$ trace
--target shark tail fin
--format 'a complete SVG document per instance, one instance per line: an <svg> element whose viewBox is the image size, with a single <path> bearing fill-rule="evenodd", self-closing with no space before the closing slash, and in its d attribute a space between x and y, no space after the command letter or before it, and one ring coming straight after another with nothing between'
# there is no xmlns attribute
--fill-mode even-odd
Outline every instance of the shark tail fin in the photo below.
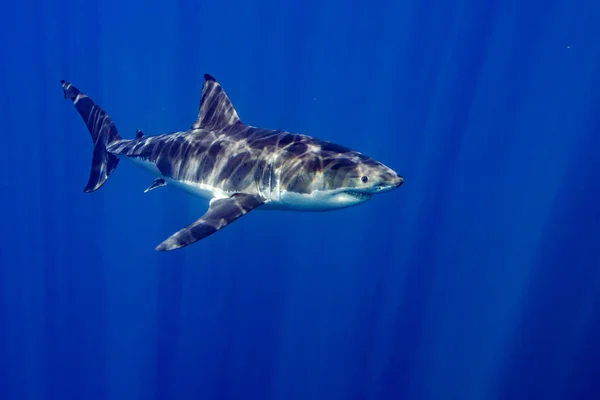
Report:
<svg viewBox="0 0 600 400"><path fill-rule="evenodd" d="M113 122L103 110L90 98L81 92L74 86L70 83L62 80L61 84L64 91L65 98L70 98L84 121L91 135L94 145L93 155L90 176L84 192L93 192L99 189L106 181L109 175L114 171L117 166L119 161L118 157L107 151L107 146L113 142L121 139Z"/></svg>

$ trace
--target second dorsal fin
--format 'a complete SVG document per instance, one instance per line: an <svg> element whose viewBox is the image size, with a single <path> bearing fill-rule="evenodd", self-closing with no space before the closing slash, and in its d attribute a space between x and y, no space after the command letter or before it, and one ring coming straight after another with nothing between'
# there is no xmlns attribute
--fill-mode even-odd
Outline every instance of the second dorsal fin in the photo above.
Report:
<svg viewBox="0 0 600 400"><path fill-rule="evenodd" d="M198 116L192 127L193 129L222 130L241 122L238 115L231 102L218 82L211 76L205 73L204 78L205 79L202 91L199 111Z"/></svg>

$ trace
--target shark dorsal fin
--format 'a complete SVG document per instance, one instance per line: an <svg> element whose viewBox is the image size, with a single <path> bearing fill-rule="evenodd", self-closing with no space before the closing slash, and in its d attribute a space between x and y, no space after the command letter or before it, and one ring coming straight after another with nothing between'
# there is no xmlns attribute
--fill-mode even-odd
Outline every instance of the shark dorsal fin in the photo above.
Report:
<svg viewBox="0 0 600 400"><path fill-rule="evenodd" d="M205 79L202 91L199 111L197 119L192 126L192 129L221 130L241 122L238 115L231 102L218 82L211 76L205 73L204 77Z"/></svg>

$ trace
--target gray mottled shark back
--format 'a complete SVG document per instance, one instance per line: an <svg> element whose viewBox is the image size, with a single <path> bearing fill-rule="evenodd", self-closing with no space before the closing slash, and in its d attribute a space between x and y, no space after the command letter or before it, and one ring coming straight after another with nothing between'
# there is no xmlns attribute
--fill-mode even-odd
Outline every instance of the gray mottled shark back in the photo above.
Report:
<svg viewBox="0 0 600 400"><path fill-rule="evenodd" d="M210 75L205 75L198 116L189 130L147 137L139 130L134 139L126 140L120 137L114 124L103 110L70 83L62 81L65 97L70 98L90 131L94 145L91 173L84 192L93 192L102 186L116 167L120 158L125 158L149 170L157 177L146 191L169 184L211 201L207 212L195 222L174 234L157 246L157 250L171 250L186 246L210 235L255 208L296 210L301 211L325 211L359 204L371 198L373 194L390 190L401 185L404 179L384 165L359 153L333 143L319 140L309 136L282 131L257 128L242 123L235 109L220 85Z"/></svg>

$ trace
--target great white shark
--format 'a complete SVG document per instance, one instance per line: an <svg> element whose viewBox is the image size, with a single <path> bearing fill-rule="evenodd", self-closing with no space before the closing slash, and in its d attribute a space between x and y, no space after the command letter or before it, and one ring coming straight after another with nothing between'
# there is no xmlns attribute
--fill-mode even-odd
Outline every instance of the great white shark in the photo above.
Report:
<svg viewBox="0 0 600 400"><path fill-rule="evenodd" d="M94 146L90 177L84 191L93 193L102 186L117 166L121 158L125 158L150 171L156 177L145 192L169 184L211 201L205 214L193 223L170 236L156 247L156 251L169 251L192 244L214 233L256 208L302 211L325 211L339 209L364 203L375 194L389 191L399 187L405 179L388 167L360 153L334 143L317 139L306 135L255 127L242 123L233 105L218 82L206 73L197 118L189 130L151 136L147 136L138 130L134 139L122 139L110 117L90 98L69 82L61 81L65 97L71 99L91 134Z"/></svg>

